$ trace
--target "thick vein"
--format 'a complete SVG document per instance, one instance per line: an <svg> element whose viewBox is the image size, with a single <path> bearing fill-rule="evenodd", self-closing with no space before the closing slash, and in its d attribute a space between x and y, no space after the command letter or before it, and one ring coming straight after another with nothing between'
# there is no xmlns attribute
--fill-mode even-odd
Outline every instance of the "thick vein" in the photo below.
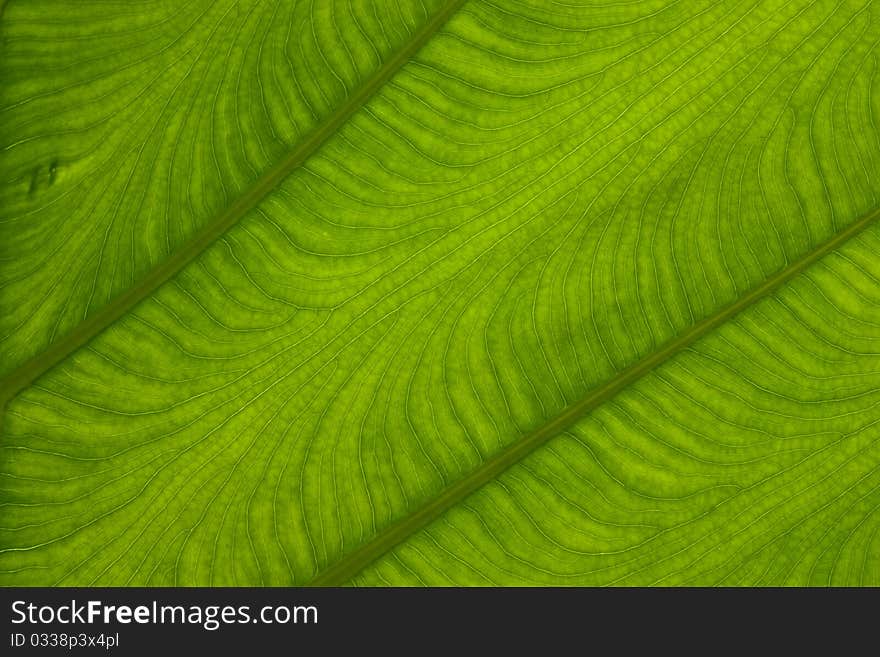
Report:
<svg viewBox="0 0 880 657"><path fill-rule="evenodd" d="M166 260L148 273L136 284L102 308L89 316L70 332L0 380L0 423L8 401L42 375L88 342L171 279L251 210L283 180L302 164L356 112L416 54L462 5L467 0L447 0L442 9L432 16L394 56L390 58L334 112L281 160L267 170L226 209L197 232ZM0 0L0 16L6 1Z"/></svg>
<svg viewBox="0 0 880 657"><path fill-rule="evenodd" d="M595 409L699 339L728 321L807 269L873 224L880 216L879 207L863 217L773 275L734 302L698 322L658 349L622 370L604 384L596 388L544 424L514 442L410 515L390 525L321 573L309 583L313 586L337 586L346 582L368 565L438 518L444 513L556 436L561 434L586 414Z"/></svg>

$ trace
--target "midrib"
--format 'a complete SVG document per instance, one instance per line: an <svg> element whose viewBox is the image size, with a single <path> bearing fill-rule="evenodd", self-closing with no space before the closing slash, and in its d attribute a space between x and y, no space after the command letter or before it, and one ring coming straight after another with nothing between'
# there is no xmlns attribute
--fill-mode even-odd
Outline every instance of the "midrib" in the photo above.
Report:
<svg viewBox="0 0 880 657"><path fill-rule="evenodd" d="M309 584L313 586L331 586L344 584L365 567L426 526L452 507L556 436L653 369L788 281L865 229L880 217L879 208L866 215L766 280L733 303L695 324L655 351L627 367L540 427L521 437L419 509L385 528L314 578ZM224 211L201 228L165 261L146 274L140 281L103 308L90 315L73 330L0 380L0 424L8 401L39 377L89 341L172 278L252 209L285 178L304 162L356 112L403 66L414 56L467 0L449 0L413 36L407 44L393 55L334 112L281 160L267 170ZM7 1L0 0L0 16Z"/></svg>
<svg viewBox="0 0 880 657"><path fill-rule="evenodd" d="M389 59L336 110L282 159L268 169L228 207L189 238L174 254L150 271L134 285L111 302L82 321L77 327L41 352L0 379L0 427L8 401L39 377L95 337L178 273L251 210L284 179L305 161L356 112L403 66L426 44L466 0L447 0L442 8L414 33L411 39ZM6 0L0 0L1 12Z"/></svg>
<svg viewBox="0 0 880 657"><path fill-rule="evenodd" d="M880 207L869 213L772 276L735 301L695 324L653 352L622 370L604 384L596 388L541 426L518 439L419 509L377 533L374 537L319 574L310 582L309 586L338 586L348 581L365 567L426 526L448 510L574 424L578 420L610 399L646 374L759 300L790 280L864 230L880 217Z"/></svg>

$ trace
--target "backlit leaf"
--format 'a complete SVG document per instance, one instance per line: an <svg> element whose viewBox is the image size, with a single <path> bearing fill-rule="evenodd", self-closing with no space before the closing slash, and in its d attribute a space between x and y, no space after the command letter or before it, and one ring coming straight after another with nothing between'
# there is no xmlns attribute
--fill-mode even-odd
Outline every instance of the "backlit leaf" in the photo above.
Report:
<svg viewBox="0 0 880 657"><path fill-rule="evenodd" d="M880 165L878 62L880 6L868 0L649 0L634 2L484 0L127 2L10 0L0 15L0 384L5 402L0 449L0 583L72 585L509 584L880 584L880 229L874 223Z"/></svg>

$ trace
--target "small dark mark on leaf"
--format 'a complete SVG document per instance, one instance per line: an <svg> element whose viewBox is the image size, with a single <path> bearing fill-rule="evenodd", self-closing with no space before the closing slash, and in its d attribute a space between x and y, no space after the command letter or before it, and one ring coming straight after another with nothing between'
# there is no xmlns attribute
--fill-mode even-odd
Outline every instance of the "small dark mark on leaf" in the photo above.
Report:
<svg viewBox="0 0 880 657"><path fill-rule="evenodd" d="M39 165L33 170L28 191L28 196L33 196L36 192L39 185L40 169Z"/></svg>

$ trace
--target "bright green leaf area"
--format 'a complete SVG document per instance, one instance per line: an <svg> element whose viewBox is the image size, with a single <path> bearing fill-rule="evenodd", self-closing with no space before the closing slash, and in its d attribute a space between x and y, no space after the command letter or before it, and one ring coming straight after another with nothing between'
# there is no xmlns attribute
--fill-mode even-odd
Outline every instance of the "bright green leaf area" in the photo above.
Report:
<svg viewBox="0 0 880 657"><path fill-rule="evenodd" d="M577 584L880 585L880 224L874 222L880 176L880 4L867 0L647 0L636 2L481 0L148 1L8 0L0 16L0 390L6 398L0 441L0 583L8 585Z"/></svg>

